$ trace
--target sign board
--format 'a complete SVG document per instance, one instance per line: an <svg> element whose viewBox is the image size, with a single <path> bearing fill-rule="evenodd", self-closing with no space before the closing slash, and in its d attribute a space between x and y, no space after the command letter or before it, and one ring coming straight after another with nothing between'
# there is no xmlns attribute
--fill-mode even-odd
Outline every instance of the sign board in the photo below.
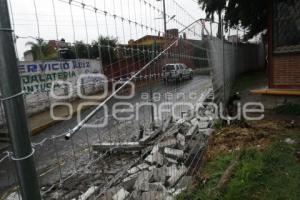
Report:
<svg viewBox="0 0 300 200"><path fill-rule="evenodd" d="M18 68L21 79L22 86L24 91L28 93L41 92L49 91L51 89L52 83L55 83L57 81L67 81L75 85L78 78L81 74L96 74L103 73L101 62L97 60L83 59L74 59L76 60L52 61L47 61L25 62L19 62Z"/></svg>

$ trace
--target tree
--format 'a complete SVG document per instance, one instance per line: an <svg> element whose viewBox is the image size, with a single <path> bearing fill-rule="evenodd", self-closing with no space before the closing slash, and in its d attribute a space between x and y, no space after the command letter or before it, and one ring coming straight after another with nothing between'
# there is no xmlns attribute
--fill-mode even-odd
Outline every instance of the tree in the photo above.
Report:
<svg viewBox="0 0 300 200"><path fill-rule="evenodd" d="M83 58L89 58L88 51L89 50L90 52L90 45L83 43L85 42L80 41L76 41L74 45L71 46L71 50L75 56L75 58L69 58L67 59Z"/></svg>
<svg viewBox="0 0 300 200"><path fill-rule="evenodd" d="M65 43L65 48L68 49L64 54L63 59L70 59L83 58L98 59L101 55L102 63L105 65L116 62L118 57L116 50L118 43L117 39L106 37L100 36L97 40L93 40L91 44L87 44L81 41L76 41L75 44ZM47 60L54 59L52 60L58 59L58 48L54 41L50 41L46 42L42 39L38 39L34 42L27 42L26 45L31 47L30 51L31 51L35 60Z"/></svg>
<svg viewBox="0 0 300 200"><path fill-rule="evenodd" d="M240 26L247 30L246 38L249 39L267 29L267 0L250 0L252 1L246 0L199 0L199 3L206 12L208 16L213 16L216 12L220 16L223 11L225 15L224 20L227 28L230 28Z"/></svg>
<svg viewBox="0 0 300 200"><path fill-rule="evenodd" d="M230 0L226 9L225 16L225 21L229 28L230 27L234 27L240 25L241 25L242 28L247 29L247 33L246 38L249 39L267 29L267 19L268 15L267 10L267 1L265 0L253 0L249 1L245 0Z"/></svg>
<svg viewBox="0 0 300 200"><path fill-rule="evenodd" d="M29 51L33 54L34 61L35 60L44 60L57 59L58 54L55 45L52 45L50 41L47 42L40 38L33 42L31 41L26 43L25 45L31 47Z"/></svg>
<svg viewBox="0 0 300 200"><path fill-rule="evenodd" d="M219 20L218 27L218 33L217 35L220 39L222 35L222 24L220 23L222 20L222 11L225 9L226 5L226 0L198 0L199 4L201 5L203 10L205 10L206 14L207 14L207 18L210 18L213 22L214 20L214 16L216 12L218 15Z"/></svg>
<svg viewBox="0 0 300 200"><path fill-rule="evenodd" d="M91 57L93 58L97 58L100 56L101 56L102 62L105 65L115 62L117 59L117 55L115 49L118 43L117 39L106 37L100 36L98 39L98 41L93 41L91 47ZM101 54L99 52L100 49Z"/></svg>

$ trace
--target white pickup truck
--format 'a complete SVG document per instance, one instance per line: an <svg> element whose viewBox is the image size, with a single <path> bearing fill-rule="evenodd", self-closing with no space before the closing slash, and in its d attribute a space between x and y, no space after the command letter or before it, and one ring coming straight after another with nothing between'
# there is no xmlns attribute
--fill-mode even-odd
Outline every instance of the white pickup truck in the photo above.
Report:
<svg viewBox="0 0 300 200"><path fill-rule="evenodd" d="M181 81L185 79L192 79L193 77L193 70L189 68L184 64L180 63L174 63L170 64L166 64L162 69L162 77L164 82L166 83L173 80L177 81Z"/></svg>

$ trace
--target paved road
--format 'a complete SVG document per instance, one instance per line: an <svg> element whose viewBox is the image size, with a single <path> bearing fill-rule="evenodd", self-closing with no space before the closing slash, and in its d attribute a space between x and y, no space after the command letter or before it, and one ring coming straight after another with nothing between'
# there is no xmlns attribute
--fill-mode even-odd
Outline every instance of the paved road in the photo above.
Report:
<svg viewBox="0 0 300 200"><path fill-rule="evenodd" d="M91 160L95 159L95 156L92 152L91 145L99 141L115 142L118 141L130 141L138 135L138 126L142 125L149 129L151 120L151 110L149 106L144 106L136 112L134 116L139 115L138 119L131 120L126 122L120 122L108 116L108 125L102 128L84 128L74 135L71 140L67 141L62 137L51 139L52 135L58 135L64 133L69 129L73 127L77 124L77 117L75 116L70 120L61 122L37 135L32 138L33 143L41 143L36 148L35 158L39 171L41 185L50 185L57 181L59 177L65 177L71 173L76 169L81 169ZM200 94L211 86L211 79L207 76L195 76L193 80L188 80L181 83L170 83L163 85L160 81L137 92L133 98L123 101L129 103L137 107L137 103L147 102L146 98L151 87L154 95L154 101L157 106L166 101L173 104L180 101L195 103ZM10 185L15 181L14 172L14 168L10 162L5 162L0 164L0 194ZM102 109L89 121L92 124L96 124L103 119L104 114ZM113 99L107 104L110 116L113 105L121 100ZM179 106L176 110L176 114L180 114L185 110L184 106ZM174 98L166 100L165 95L170 96L171 92ZM84 111L83 116L86 116L92 109ZM127 115L123 111L122 116Z"/></svg>

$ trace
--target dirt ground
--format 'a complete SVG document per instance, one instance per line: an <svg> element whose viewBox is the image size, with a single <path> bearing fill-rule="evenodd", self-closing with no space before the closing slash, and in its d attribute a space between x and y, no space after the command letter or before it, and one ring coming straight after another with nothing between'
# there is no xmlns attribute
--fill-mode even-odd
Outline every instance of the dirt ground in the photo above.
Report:
<svg viewBox="0 0 300 200"><path fill-rule="evenodd" d="M264 149L272 140L272 138L284 133L290 129L296 129L300 134L300 115L295 115L279 114L272 110L265 110L264 115L264 119L260 121L252 121L244 123L240 123L237 125L233 125L220 128L216 130L214 135L211 140L211 144L207 152L206 159L209 159L218 154L222 152L230 152L235 150L246 149L244 148L254 147L258 149ZM265 72L253 72L255 73L250 73L243 76L239 77L234 86L232 93L239 92L241 99L241 103L243 104L247 102L262 102L265 106L270 102L266 101L264 103L264 98L259 95L252 94L250 90L267 87L267 78ZM278 98L276 95L271 98ZM299 104L300 102L300 96L299 98Z"/></svg>
<svg viewBox="0 0 300 200"><path fill-rule="evenodd" d="M282 121L280 116L279 119L275 119L275 116L272 116L272 119L267 119L265 120L248 123L242 125L235 125L224 127L220 129L216 130L214 137L211 140L209 148L206 155L206 160L210 160L220 153L230 152L248 148L254 148L264 150L272 141L272 139L287 132L290 129L298 130L300 134L300 128L298 124L293 126L289 120Z"/></svg>
<svg viewBox="0 0 300 200"><path fill-rule="evenodd" d="M203 160L202 166L198 173L197 179L194 183L192 189L181 195L179 199L242 199L299 199L300 155L300 115L295 113L300 113L300 106L289 106L282 112L278 112L279 109L273 109L265 110L263 120L255 121L248 121L244 122L240 121L233 122L232 125L228 125L223 121L216 122L214 127L215 131L210 138L209 145ZM258 95L254 95L249 91L253 89L263 88L266 84L266 77L261 73L254 73L238 79L232 93L239 92L242 104L249 102L261 102L265 105L268 105L268 101L264 102L264 98ZM277 98L275 95L269 98ZM282 182L286 183L283 185L279 184ZM298 101L300 104L300 96ZM290 112L287 115L286 111Z"/></svg>

